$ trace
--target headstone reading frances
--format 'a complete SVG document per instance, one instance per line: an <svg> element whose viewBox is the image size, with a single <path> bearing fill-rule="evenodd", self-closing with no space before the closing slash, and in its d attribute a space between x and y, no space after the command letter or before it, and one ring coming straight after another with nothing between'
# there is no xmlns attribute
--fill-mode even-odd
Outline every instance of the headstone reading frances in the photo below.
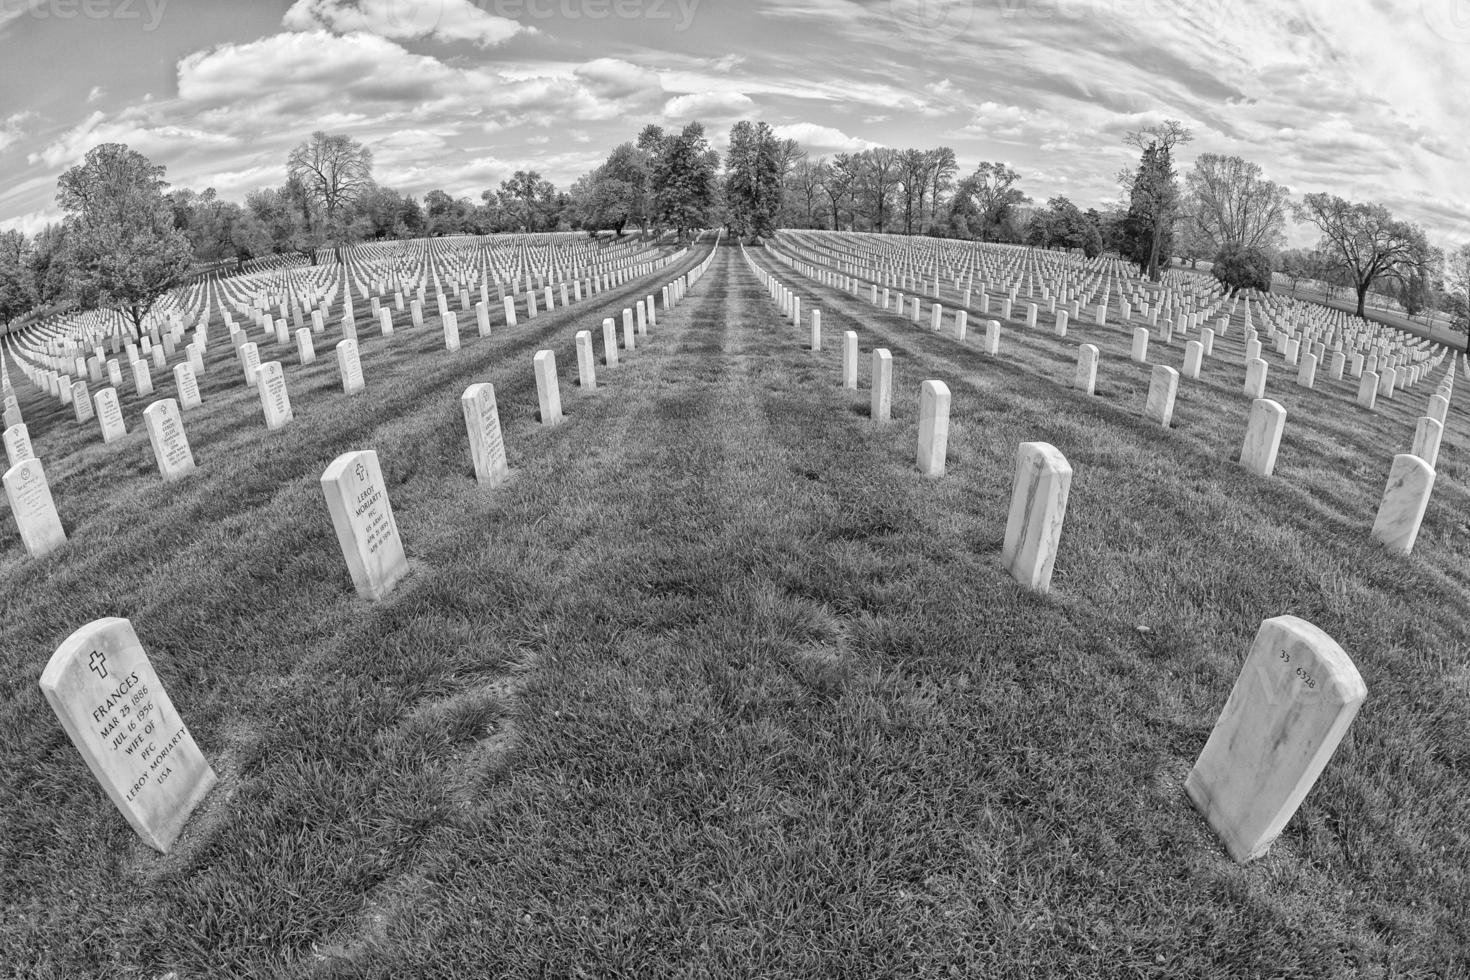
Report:
<svg viewBox="0 0 1470 980"><path fill-rule="evenodd" d="M195 469L195 462L183 426L178 405L174 399L163 399L150 405L144 412L145 423L159 471L165 482L173 482L185 476Z"/></svg>
<svg viewBox="0 0 1470 980"><path fill-rule="evenodd" d="M461 402L477 481L482 485L493 488L503 484L509 473L494 386L488 383L480 383L469 386L462 395Z"/></svg>
<svg viewBox="0 0 1470 980"><path fill-rule="evenodd" d="M1049 443L1021 443L1018 452L1013 491L1001 558L1003 566L1023 586L1043 594L1049 592L1052 573L1065 517L1073 470L1061 452Z"/></svg>
<svg viewBox="0 0 1470 980"><path fill-rule="evenodd" d="M13 465L2 477L7 498L25 549L31 558L41 558L66 542L66 536L57 513L41 461L35 457Z"/></svg>
<svg viewBox="0 0 1470 980"><path fill-rule="evenodd" d="M323 473L321 482L341 550L358 594L368 600L381 600L408 572L408 563L387 494L376 451L367 450L344 453L332 462Z"/></svg>
<svg viewBox="0 0 1470 980"><path fill-rule="evenodd" d="M1232 859L1243 864L1263 856L1285 827L1329 761L1366 698L1366 688L1357 669L1342 648L1317 626L1290 615L1264 621L1221 715L1185 783L1186 795L1223 841Z"/></svg>
<svg viewBox="0 0 1470 980"><path fill-rule="evenodd" d="M190 816L218 779L178 714L128 619L99 619L76 631L60 645L42 673L39 687L95 778L135 831L150 847L167 854Z"/></svg>

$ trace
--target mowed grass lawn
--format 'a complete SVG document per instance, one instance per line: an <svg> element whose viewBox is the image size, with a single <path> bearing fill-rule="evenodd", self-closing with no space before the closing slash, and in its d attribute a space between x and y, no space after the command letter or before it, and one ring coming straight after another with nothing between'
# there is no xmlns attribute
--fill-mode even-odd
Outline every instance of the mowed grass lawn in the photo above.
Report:
<svg viewBox="0 0 1470 980"><path fill-rule="evenodd" d="M50 560L26 561L11 521L0 527L0 821L0 975L19 977L920 977L1450 977L1468 970L1470 726L1462 419L1447 433L1436 494L1413 558L1391 558L1367 538L1393 453L1405 450L1430 384L1370 416L1337 391L1295 392L1274 358L1270 390L1291 412L1276 479L1254 479L1234 465L1249 405L1239 391L1239 323L1200 383L1184 383L1174 432L1140 418L1148 368L1128 363L1122 330L1078 327L1066 341L1008 330L998 359L761 261L823 310L828 342L819 354L778 313L734 248L725 247L689 297L586 393L572 384L573 338L673 276L660 277L444 352L436 323L364 342L365 394L342 397L331 364L287 370L297 422L271 435L217 339L203 409L184 418L201 470L182 485L162 485L142 431L111 447L60 412L31 422L72 542ZM1262 620L1287 613L1312 621L1344 645L1367 681L1369 700L1323 778L1267 857L1245 868L1231 862L1181 789ZM36 688L45 659L73 628L104 615L128 616L222 782L167 858L141 845L93 781ZM340 451L376 448L415 572L385 601L368 605L353 594L317 480ZM1024 592L997 566L1018 443L1051 441L1077 470L1051 597ZM474 484L458 398L469 382L495 382L515 479L493 493ZM954 394L948 476L929 482L913 470L919 385L945 379ZM540 428L530 358L544 346L557 350L567 423ZM879 428L868 418L867 351L894 351L894 421ZM1104 347L1097 398L1067 390L1076 343ZM840 389L840 332L858 330L864 354L861 391Z"/></svg>

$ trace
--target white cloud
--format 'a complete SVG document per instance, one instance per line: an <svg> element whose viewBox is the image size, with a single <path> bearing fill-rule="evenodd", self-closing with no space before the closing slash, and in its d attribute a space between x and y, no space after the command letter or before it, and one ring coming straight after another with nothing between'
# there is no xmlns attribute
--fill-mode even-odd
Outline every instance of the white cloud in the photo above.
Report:
<svg viewBox="0 0 1470 980"><path fill-rule="evenodd" d="M881 145L868 140L852 137L835 128L807 122L774 126L772 131L780 139L795 139L802 148L810 153L837 152L855 152Z"/></svg>
<svg viewBox="0 0 1470 980"><path fill-rule="evenodd" d="M727 120L751 113L755 108L755 102L743 93L711 91L678 96L668 100L663 109L663 115L669 119Z"/></svg>
<svg viewBox="0 0 1470 980"><path fill-rule="evenodd" d="M9 231L16 230L29 237L33 236L42 230L46 225L61 222L62 214L57 210L53 208L32 211L0 222L0 231Z"/></svg>
<svg viewBox="0 0 1470 980"><path fill-rule="evenodd" d="M21 111L0 120L0 153L20 142L28 133L28 124L39 118L38 114L32 111Z"/></svg>
<svg viewBox="0 0 1470 980"><path fill-rule="evenodd" d="M89 92L86 98L86 102L90 104L96 102L104 96L105 92L104 88L99 85L93 87Z"/></svg>
<svg viewBox="0 0 1470 980"><path fill-rule="evenodd" d="M340 33L364 32L386 38L402 40L432 38L442 42L463 41L486 47L498 45L521 33L534 31L511 19L492 15L480 9L468 0L296 0L283 17L283 26L291 30L306 31L325 29Z"/></svg>

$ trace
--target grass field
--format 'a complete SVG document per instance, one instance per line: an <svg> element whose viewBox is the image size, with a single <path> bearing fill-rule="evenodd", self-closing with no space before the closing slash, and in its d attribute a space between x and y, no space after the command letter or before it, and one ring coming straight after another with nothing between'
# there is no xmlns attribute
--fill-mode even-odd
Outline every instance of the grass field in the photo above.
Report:
<svg viewBox="0 0 1470 980"><path fill-rule="evenodd" d="M765 977L1422 977L1466 975L1470 945L1470 675L1464 419L1452 408L1434 498L1412 559L1391 558L1367 538L1394 452L1406 452L1431 384L1366 413L1343 381L1298 390L1272 352L1269 391L1291 413L1274 480L1255 479L1235 465L1248 413L1238 318L1198 382L1183 382L1172 431L1142 420L1149 368L1129 363L1124 330L1077 326L1065 341L1008 324L998 359L759 260L824 312L825 350L806 351L807 330L782 319L734 248L724 247L696 289L588 393L570 384L574 337L678 274L674 271L444 353L437 322L363 343L365 394L342 397L331 363L287 370L296 423L267 436L257 401L215 346L202 410L184 419L201 470L183 484L162 485L134 408L126 441L108 447L64 410L24 406L72 542L47 561L25 560L12 520L0 522L0 822L0 976L32 978ZM1267 857L1245 868L1231 862L1181 790L1262 619L1293 613L1343 644L1367 681L1369 701L1318 785ZM36 687L45 660L75 627L109 614L129 617L221 782L168 858L141 844L93 781ZM414 571L385 602L367 605L351 589L317 479L336 454L376 448ZM1053 442L1076 470L1051 597L1024 592L997 565L1018 443ZM514 480L493 493L473 481L458 395L474 381L495 383ZM934 377L954 392L947 477L929 482L913 470L919 385ZM567 424L538 426L531 356L556 349ZM894 352L894 421L879 428L868 419L867 351ZM1097 398L1067 389L1079 342L1102 347ZM840 389L840 336L856 329L864 353L860 391ZM1154 345L1153 357L1178 366L1183 346Z"/></svg>

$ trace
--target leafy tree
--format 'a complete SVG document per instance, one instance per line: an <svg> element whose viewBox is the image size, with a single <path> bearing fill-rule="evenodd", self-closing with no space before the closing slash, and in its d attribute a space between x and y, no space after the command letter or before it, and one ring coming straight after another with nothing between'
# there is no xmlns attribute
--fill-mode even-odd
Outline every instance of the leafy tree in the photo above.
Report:
<svg viewBox="0 0 1470 980"><path fill-rule="evenodd" d="M246 199L246 210L254 221L263 246L260 253L267 252L278 254L298 254L314 261L318 243L309 225L309 209L305 204L305 196L298 187L289 182L281 188L266 188L251 192Z"/></svg>
<svg viewBox="0 0 1470 980"><path fill-rule="evenodd" d="M951 224L955 223L956 212L963 218L970 235L985 241L999 241L1014 208L1029 202L1029 198L1015 186L1022 176L1002 162L982 162L972 174L961 180L957 186L951 212Z"/></svg>
<svg viewBox="0 0 1470 980"><path fill-rule="evenodd" d="M1082 250L1087 257L1095 257L1103 251L1101 233L1097 224L1091 220L1066 197L1058 196L1048 201L1046 207L1035 211L1023 237L1025 244L1046 248L1057 247Z"/></svg>
<svg viewBox="0 0 1470 980"><path fill-rule="evenodd" d="M1279 252L1275 264L1276 270L1291 281L1293 296L1301 280L1321 279L1327 263L1321 254L1311 250L1299 249L1293 249Z"/></svg>
<svg viewBox="0 0 1470 980"><path fill-rule="evenodd" d="M1215 257L1211 271L1213 276L1234 295L1246 289L1253 289L1269 293L1272 285L1272 264L1270 255L1264 248L1233 243L1226 246Z"/></svg>
<svg viewBox="0 0 1470 980"><path fill-rule="evenodd" d="M341 263L343 247L351 243L350 210L372 187L372 153L359 142L345 135L330 135L322 131L317 131L292 151L288 159L288 177L302 188L312 207L310 221L318 236L333 245L336 260Z"/></svg>
<svg viewBox="0 0 1470 980"><path fill-rule="evenodd" d="M639 141L640 148L646 145L645 136L651 139L652 160L649 177L655 217L676 231L681 241L687 239L691 231L708 225L716 203L717 188L716 173L719 166L719 154L709 147L702 124L692 121L678 134L664 134L655 127L647 127Z"/></svg>
<svg viewBox="0 0 1470 980"><path fill-rule="evenodd" d="M1455 328L1467 331L1467 352L1470 352L1470 243L1466 243L1446 254L1444 264L1444 306Z"/></svg>
<svg viewBox="0 0 1470 980"><path fill-rule="evenodd" d="M131 318L137 336L141 337L143 321L159 298L184 281L190 269L192 252L187 237L174 226L174 216L164 195L164 169L121 143L95 146L80 164L61 174L57 199L66 216L68 259L82 301L119 308Z"/></svg>
<svg viewBox="0 0 1470 980"><path fill-rule="evenodd" d="M472 214L474 207L470 201L461 199L457 200L446 192L436 189L428 192L425 196L423 208L427 234L431 236L440 236L465 234L473 223Z"/></svg>
<svg viewBox="0 0 1470 980"><path fill-rule="evenodd" d="M783 162L793 160L796 152L792 141L782 141L775 136L768 124L739 121L732 127L729 139L729 149L725 162L725 196L728 209L728 221L733 233L742 238L760 239L774 234L782 203L784 177Z"/></svg>
<svg viewBox="0 0 1470 980"><path fill-rule="evenodd" d="M13 320L25 313L33 307L35 298L29 264L31 245L20 231L0 231L0 327L7 328Z"/></svg>
<svg viewBox="0 0 1470 980"><path fill-rule="evenodd" d="M32 240L27 261L30 287L36 306L46 306L56 302L65 296L72 282L64 224L47 224Z"/></svg>
<svg viewBox="0 0 1470 980"><path fill-rule="evenodd" d="M636 225L642 232L647 233L650 217L649 176L650 152L630 142L616 147L602 165L578 182L570 196L581 227L591 230L614 230L620 237L629 223Z"/></svg>
<svg viewBox="0 0 1470 980"><path fill-rule="evenodd" d="M1295 210L1298 218L1316 225L1322 234L1318 248L1333 257L1346 272L1357 295L1357 312L1360 317L1365 315L1366 297L1374 282L1382 278L1402 280L1429 259L1429 247L1423 231L1416 226L1396 218L1382 205L1367 203L1351 203L1333 194L1308 194Z"/></svg>
<svg viewBox="0 0 1470 980"><path fill-rule="evenodd" d="M1136 171L1122 170L1118 179L1129 193L1129 226L1125 237L1126 257L1136 262L1153 282L1161 280L1160 268L1169 265L1172 248L1172 235L1180 194L1172 156L1175 147L1192 140L1192 135L1177 120L1168 120L1162 124L1128 133L1124 142L1141 150L1140 164Z"/></svg>
<svg viewBox="0 0 1470 980"><path fill-rule="evenodd" d="M356 204L355 213L356 237L373 239L400 238L423 232L422 212L416 200L390 188L375 186L363 194Z"/></svg>

